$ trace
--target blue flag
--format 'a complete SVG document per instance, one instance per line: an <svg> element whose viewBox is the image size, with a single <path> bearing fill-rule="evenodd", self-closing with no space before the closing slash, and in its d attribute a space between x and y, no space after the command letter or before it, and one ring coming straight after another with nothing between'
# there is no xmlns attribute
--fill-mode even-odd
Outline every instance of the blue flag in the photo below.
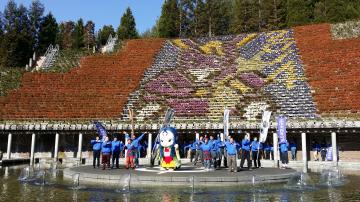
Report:
<svg viewBox="0 0 360 202"><path fill-rule="evenodd" d="M101 138L102 139L104 140L105 138L106 135L107 137L107 133L105 127L100 123L102 122L95 121L93 122L99 135Z"/></svg>
<svg viewBox="0 0 360 202"><path fill-rule="evenodd" d="M279 139L279 143L285 143L287 139L286 136L286 117L280 116L278 117L277 118L277 131Z"/></svg>

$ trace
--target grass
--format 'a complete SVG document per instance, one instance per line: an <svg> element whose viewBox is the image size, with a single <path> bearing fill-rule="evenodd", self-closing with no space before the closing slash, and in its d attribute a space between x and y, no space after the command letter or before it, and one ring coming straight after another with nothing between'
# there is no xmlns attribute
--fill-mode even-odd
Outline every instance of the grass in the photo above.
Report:
<svg viewBox="0 0 360 202"><path fill-rule="evenodd" d="M5 68L1 67L0 70L0 96L6 96L10 90L18 88L20 86L22 75L26 72L25 68Z"/></svg>

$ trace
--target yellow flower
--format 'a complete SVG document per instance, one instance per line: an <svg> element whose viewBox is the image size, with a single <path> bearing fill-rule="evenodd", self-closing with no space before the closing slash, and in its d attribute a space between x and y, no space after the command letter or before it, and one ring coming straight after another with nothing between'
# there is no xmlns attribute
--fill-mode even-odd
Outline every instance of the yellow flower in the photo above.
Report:
<svg viewBox="0 0 360 202"><path fill-rule="evenodd" d="M182 49L187 49L190 47L184 43L181 39L175 39L171 41L177 46Z"/></svg>
<svg viewBox="0 0 360 202"><path fill-rule="evenodd" d="M222 50L222 42L218 41L211 41L206 44L202 46L200 46L200 48L204 53L208 54L212 54L214 48L216 50L216 54L222 56L220 55L224 55L223 51Z"/></svg>
<svg viewBox="0 0 360 202"><path fill-rule="evenodd" d="M247 35L247 36L237 43L237 48L239 48L255 38L255 37L258 35L254 33L252 34Z"/></svg>

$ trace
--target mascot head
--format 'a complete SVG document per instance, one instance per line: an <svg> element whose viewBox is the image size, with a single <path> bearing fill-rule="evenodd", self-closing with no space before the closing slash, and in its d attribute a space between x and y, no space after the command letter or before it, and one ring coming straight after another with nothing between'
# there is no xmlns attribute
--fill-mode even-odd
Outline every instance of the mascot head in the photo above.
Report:
<svg viewBox="0 0 360 202"><path fill-rule="evenodd" d="M177 141L177 133L175 128L169 127L164 127L166 128L162 128L159 135L160 137L160 145L163 147L169 147L175 145Z"/></svg>

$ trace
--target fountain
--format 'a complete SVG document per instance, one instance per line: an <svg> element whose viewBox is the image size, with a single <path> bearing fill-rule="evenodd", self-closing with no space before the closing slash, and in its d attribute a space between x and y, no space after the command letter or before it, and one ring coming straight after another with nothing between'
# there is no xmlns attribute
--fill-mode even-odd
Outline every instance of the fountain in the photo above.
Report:
<svg viewBox="0 0 360 202"><path fill-rule="evenodd" d="M299 173L298 173L291 178L290 178L288 182L285 186L285 188L292 190L296 190L301 191L306 190L310 190L315 188L315 186L312 180L308 174L306 173L301 172Z"/></svg>
<svg viewBox="0 0 360 202"><path fill-rule="evenodd" d="M72 180L72 188L73 190L77 190L80 189L80 173L75 173L74 175L73 173Z"/></svg>
<svg viewBox="0 0 360 202"><path fill-rule="evenodd" d="M23 182L29 181L31 180L30 171L30 167L28 166L25 168L23 168L18 179L19 180Z"/></svg>
<svg viewBox="0 0 360 202"><path fill-rule="evenodd" d="M331 169L326 169L322 171L320 178L320 185L324 186L333 187L341 186L345 184L346 182L346 180L344 176L338 168L339 167L334 167Z"/></svg>
<svg viewBox="0 0 360 202"><path fill-rule="evenodd" d="M126 175L125 175L120 178L119 183L120 189L117 189L116 192L121 193L129 193L131 190L131 175L130 173Z"/></svg>

